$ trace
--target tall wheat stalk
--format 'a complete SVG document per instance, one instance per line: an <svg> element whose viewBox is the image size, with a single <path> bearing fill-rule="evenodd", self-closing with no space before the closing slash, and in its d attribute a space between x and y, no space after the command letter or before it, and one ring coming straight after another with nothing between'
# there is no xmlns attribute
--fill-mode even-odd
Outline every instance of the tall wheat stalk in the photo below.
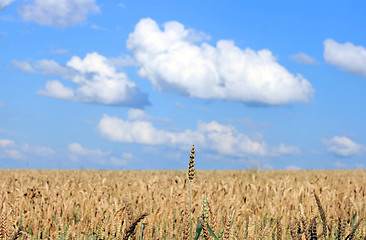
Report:
<svg viewBox="0 0 366 240"><path fill-rule="evenodd" d="M190 153L190 159L188 167L188 177L190 185L190 195L189 193L190 199L190 206L189 211L190 217L189 215L190 233L190 239L192 239L192 183L194 179L195 175L194 163L195 151L194 145L193 145Z"/></svg>

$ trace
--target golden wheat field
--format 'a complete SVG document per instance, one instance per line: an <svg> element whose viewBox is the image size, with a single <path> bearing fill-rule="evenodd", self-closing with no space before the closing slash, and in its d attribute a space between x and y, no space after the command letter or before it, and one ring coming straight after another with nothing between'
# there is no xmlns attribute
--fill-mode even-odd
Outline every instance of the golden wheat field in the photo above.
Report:
<svg viewBox="0 0 366 240"><path fill-rule="evenodd" d="M366 232L365 218L366 200L366 170L318 171L196 171L192 181L191 214L189 214L190 184L186 171L103 171L81 170L74 171L58 170L0 170L0 191L1 201L0 238L5 239L319 239L364 239Z"/></svg>

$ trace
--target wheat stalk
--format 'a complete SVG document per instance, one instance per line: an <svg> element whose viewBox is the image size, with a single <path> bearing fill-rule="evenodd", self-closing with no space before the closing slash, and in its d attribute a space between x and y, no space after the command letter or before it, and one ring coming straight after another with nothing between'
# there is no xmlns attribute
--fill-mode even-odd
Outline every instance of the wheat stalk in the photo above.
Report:
<svg viewBox="0 0 366 240"><path fill-rule="evenodd" d="M188 177L190 185L190 190L189 194L190 198L190 207L189 211L190 215L190 239L192 239L192 183L194 179L195 175L195 170L194 166L195 164L194 160L195 154L195 149L193 144L190 154L190 159L188 169Z"/></svg>

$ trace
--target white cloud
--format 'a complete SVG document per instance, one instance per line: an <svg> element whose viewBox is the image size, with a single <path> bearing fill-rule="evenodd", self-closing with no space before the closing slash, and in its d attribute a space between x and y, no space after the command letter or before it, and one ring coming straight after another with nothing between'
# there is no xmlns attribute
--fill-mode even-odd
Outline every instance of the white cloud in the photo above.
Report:
<svg viewBox="0 0 366 240"><path fill-rule="evenodd" d="M150 120L153 118L147 114L143 110L139 109L130 108L127 113L127 119L132 121L137 120Z"/></svg>
<svg viewBox="0 0 366 240"><path fill-rule="evenodd" d="M75 100L74 90L70 88L64 86L63 84L56 80L50 80L52 81L47 81L44 89L38 91L38 94L50 97L52 97L69 100Z"/></svg>
<svg viewBox="0 0 366 240"><path fill-rule="evenodd" d="M298 63L303 64L307 64L312 65L316 63L315 59L311 57L308 54L301 52L298 53L294 55L292 55L289 57Z"/></svg>
<svg viewBox="0 0 366 240"><path fill-rule="evenodd" d="M20 159L24 159L30 156L44 157L48 157L54 154L55 154L55 152L52 148L44 146L33 145L26 143L25 143L20 146L13 141L8 139L0 139L0 158Z"/></svg>
<svg viewBox="0 0 366 240"><path fill-rule="evenodd" d="M7 139L0 139L0 147L5 148L10 147L8 146L13 146L15 145L14 141Z"/></svg>
<svg viewBox="0 0 366 240"><path fill-rule="evenodd" d="M41 74L54 76L58 76L71 81L76 88L67 87L58 80L47 81L45 88L39 91L38 93L46 96L76 101L85 102L96 103L108 105L122 105L139 108L149 104L147 95L141 92L134 82L130 81L128 77L124 72L120 72L116 70L114 63L105 57L95 52L86 55L84 59L74 56L63 66L52 60L42 60L38 61L34 64L34 68L40 71Z"/></svg>
<svg viewBox="0 0 366 240"><path fill-rule="evenodd" d="M0 156L1 157L5 158L18 159L22 159L24 158L23 154L19 152L20 151L13 149L9 149L11 150L5 150L5 156Z"/></svg>
<svg viewBox="0 0 366 240"><path fill-rule="evenodd" d="M17 147L14 141L7 139L0 139L0 158L20 159L24 158L23 154L16 149Z"/></svg>
<svg viewBox="0 0 366 240"><path fill-rule="evenodd" d="M89 102L95 102L104 104L141 105L147 104L147 97L143 94L140 93L134 82L130 81L125 73L121 72L117 72L113 64L108 61L108 59L95 52L87 55L84 59L74 56L66 65L78 72L71 80L79 86L76 93L80 101Z"/></svg>
<svg viewBox="0 0 366 240"><path fill-rule="evenodd" d="M133 121L120 119L115 117L104 115L98 125L98 129L102 136L114 141L152 145L167 145L187 148L193 143L202 147L219 152L217 153L238 156L245 156L249 154L260 155L267 155L267 149L266 144L262 141L254 141L244 134L237 132L233 126L220 124L214 121L208 123L198 122L196 130L187 130L176 132L168 131L156 128L151 122L143 120L137 120Z"/></svg>
<svg viewBox="0 0 366 240"><path fill-rule="evenodd" d="M17 150L16 149L16 145L14 141L7 139L0 139L0 158L20 159L24 158L23 154Z"/></svg>
<svg viewBox="0 0 366 240"><path fill-rule="evenodd" d="M73 69L67 68L69 67L59 65L56 61L52 60L45 59L43 60L37 61L34 65L36 69L38 69L42 71L42 74L47 75L59 75L66 78L70 78L76 73Z"/></svg>
<svg viewBox="0 0 366 240"><path fill-rule="evenodd" d="M30 73L34 73L35 71L29 63L24 61L22 62L14 60L12 61L14 62L12 62L15 67L20 70L24 72Z"/></svg>
<svg viewBox="0 0 366 240"><path fill-rule="evenodd" d="M286 155L297 155L302 153L300 149L298 147L294 146L288 145L282 143L278 146L280 147L275 148L274 152L275 154Z"/></svg>
<svg viewBox="0 0 366 240"><path fill-rule="evenodd" d="M357 143L346 137L342 136L336 136L330 139L323 140L323 145L324 143L327 147L328 151L340 156L347 157L360 154L365 151L365 146L362 145Z"/></svg>
<svg viewBox="0 0 366 240"><path fill-rule="evenodd" d="M52 148L43 146L36 146L28 144L23 144L22 146L22 150L23 152L32 153L36 155L45 157L50 156L54 154L55 154L55 152Z"/></svg>
<svg viewBox="0 0 366 240"><path fill-rule="evenodd" d="M123 167L127 165L128 163L129 162L134 159L134 156L130 153L122 153L121 157L112 157L110 158L110 162L111 164L116 166Z"/></svg>
<svg viewBox="0 0 366 240"><path fill-rule="evenodd" d="M84 148L81 144L74 142L75 143L70 143L68 146L68 150L73 154L85 156L89 155L92 156L104 156L110 154L104 152L99 149L90 149Z"/></svg>
<svg viewBox="0 0 366 240"><path fill-rule="evenodd" d="M25 21L33 21L41 25L46 25L62 27L78 24L86 20L88 14L98 13L100 11L99 7L95 4L95 0L46 0L48 1L40 0L33 0L30 4L26 4L19 7L18 11Z"/></svg>
<svg viewBox="0 0 366 240"><path fill-rule="evenodd" d="M195 98L212 99L224 99L252 103L275 105L285 104L291 102L307 102L312 96L314 91L309 82L299 74L293 75L277 62L271 51L265 49L258 51L247 48L243 50L236 46L233 41L221 40L217 42L216 47L204 42L198 45L197 41L206 40L201 34L197 34L194 30L187 29L181 24L177 22L165 22L163 32L153 19L142 19L136 26L134 32L130 34L127 43L127 47L132 53L139 68L139 75L148 78L156 89L163 91L169 91Z"/></svg>
<svg viewBox="0 0 366 240"><path fill-rule="evenodd" d="M326 62L330 64L334 65L345 71L347 71L353 74L361 76L366 77L366 48L362 46L356 46L352 43L348 42L344 43L345 44L338 43L332 39L326 39L324 42L324 51L323 55Z"/></svg>
<svg viewBox="0 0 366 240"><path fill-rule="evenodd" d="M0 0L0 11L4 9L14 1L15 0Z"/></svg>

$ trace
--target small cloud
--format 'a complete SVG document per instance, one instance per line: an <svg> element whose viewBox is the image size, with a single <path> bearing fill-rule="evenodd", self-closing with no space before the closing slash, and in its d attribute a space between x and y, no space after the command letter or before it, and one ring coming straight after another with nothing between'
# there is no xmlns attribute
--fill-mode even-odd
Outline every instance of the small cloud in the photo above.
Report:
<svg viewBox="0 0 366 240"><path fill-rule="evenodd" d="M121 157L111 157L110 159L110 163L113 165L121 167L125 167L128 163L129 162L134 159L134 156L130 153L122 153Z"/></svg>
<svg viewBox="0 0 366 240"><path fill-rule="evenodd" d="M72 25L79 24L86 20L87 16L90 14L98 13L100 11L99 7L95 4L95 0L60 0L56 1L33 1L28 4L24 4L19 7L18 11L22 18L27 21L31 21L35 22L40 25L44 25L62 27L66 27Z"/></svg>
<svg viewBox="0 0 366 240"><path fill-rule="evenodd" d="M55 76L59 75L63 77L68 78L75 74L75 71L65 66L63 66L59 64L55 61L53 60L52 60L45 59L37 61L34 65L34 67L38 70L42 71L42 74L47 75Z"/></svg>
<svg viewBox="0 0 366 240"><path fill-rule="evenodd" d="M91 24L90 28L96 30L108 30L105 28L95 24Z"/></svg>
<svg viewBox="0 0 366 240"><path fill-rule="evenodd" d="M139 109L130 108L128 111L127 115L127 119L130 121L145 120L150 120L153 118L147 114L143 110Z"/></svg>
<svg viewBox="0 0 366 240"><path fill-rule="evenodd" d="M36 146L28 144L23 144L22 146L22 150L23 152L35 154L35 155L40 156L46 157L55 154L55 152L52 148L43 146Z"/></svg>
<svg viewBox="0 0 366 240"><path fill-rule="evenodd" d="M296 62L302 64L314 65L316 63L315 59L311 57L305 53L301 52L298 53L294 55L291 55L290 58Z"/></svg>
<svg viewBox="0 0 366 240"><path fill-rule="evenodd" d="M176 106L177 107L180 109L183 109L187 107L187 106L184 105L177 101L174 101L174 103Z"/></svg>
<svg viewBox="0 0 366 240"><path fill-rule="evenodd" d="M98 156L104 156L110 154L104 152L99 149L89 149L85 148L80 144L75 142L69 144L68 147L69 152L76 155L89 156L87 155Z"/></svg>
<svg viewBox="0 0 366 240"><path fill-rule="evenodd" d="M0 36L7 36L8 35L7 32L0 32Z"/></svg>
<svg viewBox="0 0 366 240"><path fill-rule="evenodd" d="M294 146L288 145L281 143L279 147L274 150L275 154L284 155L297 155L302 153L300 149L298 147Z"/></svg>
<svg viewBox="0 0 366 240"><path fill-rule="evenodd" d="M358 169L365 169L366 167L364 164L360 163L355 163L355 168Z"/></svg>
<svg viewBox="0 0 366 240"><path fill-rule="evenodd" d="M58 98L68 100L75 100L74 90L70 88L64 86L63 84L56 80L49 80L51 81L47 81L44 89L39 90L37 93L44 96Z"/></svg>
<svg viewBox="0 0 366 240"><path fill-rule="evenodd" d="M332 162L334 163L330 164L337 168L342 169L344 169L350 166L345 163L340 161L335 161L337 162Z"/></svg>
<svg viewBox="0 0 366 240"><path fill-rule="evenodd" d="M119 3L118 6L125 9L126 8L125 4L121 3Z"/></svg>
<svg viewBox="0 0 366 240"><path fill-rule="evenodd" d="M17 147L14 141L7 139L0 139L0 158L20 159L24 158L23 154L16 149Z"/></svg>
<svg viewBox="0 0 366 240"><path fill-rule="evenodd" d="M324 51L323 55L326 62L330 64L338 67L343 70L359 76L366 77L366 48L363 46L357 46L350 42L347 42L343 44L337 42L332 39L326 39L323 44L324 44Z"/></svg>
<svg viewBox="0 0 366 240"><path fill-rule="evenodd" d="M7 139L0 139L0 147L5 148L9 147L10 146L15 146L15 145L14 141Z"/></svg>
<svg viewBox="0 0 366 240"><path fill-rule="evenodd" d="M330 139L326 139L322 141L327 147L328 151L342 157L349 157L354 155L358 155L362 153L366 150L364 146L360 144L356 143L350 139L344 136L336 136Z"/></svg>
<svg viewBox="0 0 366 240"><path fill-rule="evenodd" d="M4 104L1 100L0 103L0 108L4 106Z"/></svg>
<svg viewBox="0 0 366 240"><path fill-rule="evenodd" d="M35 73L35 71L29 63L29 62L24 61L22 62L14 60L12 61L14 62L12 62L15 67L20 70L27 73Z"/></svg>
<svg viewBox="0 0 366 240"><path fill-rule="evenodd" d="M1 0L0 3L0 11L3 10L15 0Z"/></svg>
<svg viewBox="0 0 366 240"><path fill-rule="evenodd" d="M4 156L6 157L14 159L24 159L25 157L17 150L12 149L10 150L5 150L6 155Z"/></svg>
<svg viewBox="0 0 366 240"><path fill-rule="evenodd" d="M68 50L66 49L51 49L50 52L51 54L55 54L59 55L68 53Z"/></svg>

